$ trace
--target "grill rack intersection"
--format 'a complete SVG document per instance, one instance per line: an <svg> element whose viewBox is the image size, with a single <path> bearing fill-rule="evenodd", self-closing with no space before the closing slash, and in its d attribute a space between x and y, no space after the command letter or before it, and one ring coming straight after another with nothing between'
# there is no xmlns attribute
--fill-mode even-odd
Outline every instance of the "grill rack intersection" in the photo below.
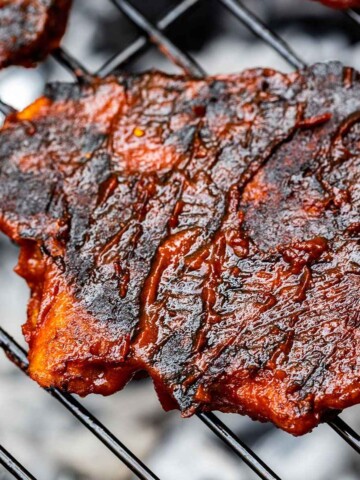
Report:
<svg viewBox="0 0 360 480"><path fill-rule="evenodd" d="M127 0L108 0L132 23L138 28L140 34L135 41L107 60L94 74L103 77L116 71L138 56L152 44L173 63L192 76L201 77L207 75L202 67L188 54L175 45L165 34L166 29L205 0L182 0L154 24L149 20ZM157 476L140 460L73 396L56 389L44 389L55 398L87 428L118 458L141 480L159 480ZM307 65L281 37L264 23L239 0L216 0L250 31L274 50L293 68L302 68ZM280 480L280 477L243 442L214 414L201 412L197 414L198 418L263 480ZM92 74L68 52L62 48L58 48L52 55L57 62L72 74L76 82L83 83L91 79ZM10 360L20 368L23 372L27 374L28 363L26 351L16 343L14 339L0 327L0 346ZM34 476L0 444L0 463L18 480L36 480ZM328 422L330 427L360 455L360 435L356 432L339 417ZM350 9L343 13L360 28L360 13ZM5 116L17 110L0 100L0 112Z"/></svg>

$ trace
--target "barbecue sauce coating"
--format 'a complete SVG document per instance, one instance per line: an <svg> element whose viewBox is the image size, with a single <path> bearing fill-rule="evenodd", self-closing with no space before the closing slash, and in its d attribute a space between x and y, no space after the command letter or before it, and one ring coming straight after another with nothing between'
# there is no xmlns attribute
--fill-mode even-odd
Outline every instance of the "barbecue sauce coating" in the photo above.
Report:
<svg viewBox="0 0 360 480"><path fill-rule="evenodd" d="M54 386L83 395L90 393L109 394L123 387L139 369L150 374L164 408L179 408L184 416L213 409L250 415L253 419L269 420L294 435L304 434L332 413L360 401L359 331L360 289L360 104L359 73L331 62L286 75L267 69L250 70L237 75L211 77L205 80L169 76L156 72L94 81L90 85L51 84L45 95L21 113L9 115L0 134L0 228L22 247L17 271L29 282L31 297L24 332L30 347L30 375L43 386Z"/></svg>
<svg viewBox="0 0 360 480"><path fill-rule="evenodd" d="M26 67L34 66L38 62L42 60L52 51L58 47L65 30L69 11L71 4L71 0L0 0L0 69L12 65L22 65Z"/></svg>

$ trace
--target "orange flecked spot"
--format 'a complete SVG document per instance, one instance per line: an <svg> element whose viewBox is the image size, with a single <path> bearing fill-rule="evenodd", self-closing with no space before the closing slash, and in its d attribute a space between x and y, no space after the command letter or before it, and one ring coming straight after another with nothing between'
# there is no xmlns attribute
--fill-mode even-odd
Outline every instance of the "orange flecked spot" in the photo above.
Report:
<svg viewBox="0 0 360 480"><path fill-rule="evenodd" d="M145 132L141 129L138 127L136 127L133 132L136 137L140 137L144 136Z"/></svg>
<svg viewBox="0 0 360 480"><path fill-rule="evenodd" d="M34 120L34 118L40 114L42 109L48 107L50 103L49 99L45 97L41 97L32 104L19 113L17 113L17 118L20 120Z"/></svg>

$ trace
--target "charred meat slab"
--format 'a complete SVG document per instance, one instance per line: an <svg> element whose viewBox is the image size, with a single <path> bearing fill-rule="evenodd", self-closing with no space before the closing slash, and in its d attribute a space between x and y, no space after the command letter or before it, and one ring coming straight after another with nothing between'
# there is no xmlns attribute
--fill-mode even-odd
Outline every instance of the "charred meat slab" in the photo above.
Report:
<svg viewBox="0 0 360 480"><path fill-rule="evenodd" d="M50 84L45 95L19 114L10 114L0 134L0 228L22 248L17 272L26 279L32 291L24 333L29 344L30 375L43 386L54 386L83 395L90 393L109 394L123 387L139 369L151 375L164 409L179 408L185 417L203 409L242 413L263 421L268 420L296 436L312 429L330 413L360 401L360 78L357 72L338 63L316 65L288 75L264 68L200 80L154 72L93 80L90 85Z"/></svg>
<svg viewBox="0 0 360 480"><path fill-rule="evenodd" d="M58 47L65 30L68 15L71 4L71 0L0 0L0 68L6 67L10 65L21 65L30 67L42 60L53 50Z"/></svg>

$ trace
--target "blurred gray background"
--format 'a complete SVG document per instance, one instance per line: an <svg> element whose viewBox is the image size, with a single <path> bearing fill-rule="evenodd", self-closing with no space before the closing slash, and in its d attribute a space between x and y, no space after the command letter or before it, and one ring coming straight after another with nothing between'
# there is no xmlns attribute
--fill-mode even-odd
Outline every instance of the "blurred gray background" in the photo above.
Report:
<svg viewBox="0 0 360 480"><path fill-rule="evenodd" d="M45 480L125 480L133 478L127 469L98 441L54 400L26 377L0 353L0 443L17 456L36 477ZM150 380L133 381L122 392L107 398L90 396L84 400L85 405L95 414L131 449L151 467L163 480L249 480L258 478L210 433L197 418L182 420L177 412L163 413ZM292 480L360 480L360 458L326 425L319 426L313 433L300 438L294 438L269 424L261 424L237 415L221 415L222 419L266 461L282 478ZM285 71L290 69L281 58L249 32L213 0L204 0L200 6L170 29L170 36L178 45L188 50L209 73L235 72L248 67L269 66ZM297 53L308 62L336 59L360 69L360 30L342 14L305 0L248 0L247 5L287 40ZM63 45L93 72L108 58L136 38L137 30L106 0L76 0ZM20 326L25 320L28 290L24 282L13 273L18 251L5 237L0 235L0 324L23 344ZM56 79L69 80L69 75L50 59L36 69L11 68L0 73L0 98L17 108L24 107L41 93L45 82ZM155 67L172 73L177 70L152 47L144 56L126 68L135 72ZM138 0L133 2L153 20L178 2L167 0ZM354 407L341 414L355 429L360 430L360 407ZM0 467L0 480L11 479Z"/></svg>

